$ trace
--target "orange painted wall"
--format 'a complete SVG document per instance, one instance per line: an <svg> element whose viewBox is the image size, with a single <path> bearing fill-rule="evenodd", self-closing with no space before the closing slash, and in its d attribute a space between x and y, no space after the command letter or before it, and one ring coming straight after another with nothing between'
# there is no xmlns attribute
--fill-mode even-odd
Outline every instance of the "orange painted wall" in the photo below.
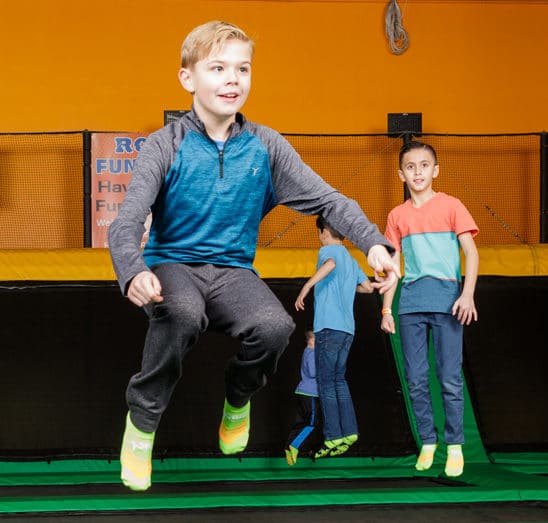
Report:
<svg viewBox="0 0 548 523"><path fill-rule="evenodd" d="M97 0L79 3L72 0L0 0L0 82L1 132L87 129L149 132L162 125L164 109L188 108L192 100L178 84L177 75L180 42L191 28L210 19L225 19L241 25L257 42L252 93L244 111L248 117L284 132L351 133L386 132L387 112L422 112L424 132L475 133L540 131L548 127L548 30L548 1L472 1L400 0L404 25L410 36L410 49L399 57L390 53L384 31L385 0L344 1L154 0Z"/></svg>

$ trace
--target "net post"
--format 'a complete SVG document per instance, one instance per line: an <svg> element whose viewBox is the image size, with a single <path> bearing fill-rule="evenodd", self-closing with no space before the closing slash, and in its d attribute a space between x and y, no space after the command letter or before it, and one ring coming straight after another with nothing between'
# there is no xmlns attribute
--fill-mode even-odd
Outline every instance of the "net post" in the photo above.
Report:
<svg viewBox="0 0 548 523"><path fill-rule="evenodd" d="M393 136L396 135L402 137L404 145L413 139L413 136L421 136L422 132L422 113L387 113L387 119L388 134ZM410 193L406 183L403 183L403 197L405 202L410 197Z"/></svg>
<svg viewBox="0 0 548 523"><path fill-rule="evenodd" d="M88 248L92 246L91 231L91 137L92 133L87 130L83 130L83 186L84 190L83 199L83 221L84 239L83 237L84 248Z"/></svg>
<svg viewBox="0 0 548 523"><path fill-rule="evenodd" d="M404 145L408 143L413 140L412 139L413 135L409 132L404 132L402 138L402 145ZM410 193L407 185L404 181L403 186L403 190L404 202L408 199L410 198Z"/></svg>
<svg viewBox="0 0 548 523"><path fill-rule="evenodd" d="M543 131L540 135L540 214L540 243L548 243L548 133Z"/></svg>

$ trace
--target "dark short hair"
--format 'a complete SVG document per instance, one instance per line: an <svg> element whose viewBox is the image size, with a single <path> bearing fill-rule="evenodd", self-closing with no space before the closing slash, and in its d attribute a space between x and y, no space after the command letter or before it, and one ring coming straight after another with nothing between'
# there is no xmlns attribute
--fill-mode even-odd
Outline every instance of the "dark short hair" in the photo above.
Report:
<svg viewBox="0 0 548 523"><path fill-rule="evenodd" d="M402 166L402 162L404 155L412 150L421 148L429 151L432 155L434 159L435 164L438 163L437 159L437 155L434 148L430 145L420 141L409 141L402 146L399 153L399 163L400 169Z"/></svg>
<svg viewBox="0 0 548 523"><path fill-rule="evenodd" d="M340 240L344 240L345 237L339 232L335 229L320 215L319 214L316 221L316 225L319 230L322 231L326 229L330 232L333 237Z"/></svg>

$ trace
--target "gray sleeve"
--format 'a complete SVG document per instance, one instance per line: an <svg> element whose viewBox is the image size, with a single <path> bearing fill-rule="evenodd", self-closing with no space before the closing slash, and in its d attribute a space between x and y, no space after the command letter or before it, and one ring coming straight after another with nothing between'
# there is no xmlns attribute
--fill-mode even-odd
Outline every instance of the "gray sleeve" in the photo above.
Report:
<svg viewBox="0 0 548 523"><path fill-rule="evenodd" d="M258 131L270 152L274 189L278 203L307 215L320 214L336 229L367 255L372 246L378 244L386 246L391 254L395 251L393 246L380 232L376 224L371 223L356 201L345 196L328 184L305 163L287 140L274 131L267 128Z"/></svg>
<svg viewBox="0 0 548 523"><path fill-rule="evenodd" d="M144 260L141 249L141 241L145 229L144 224L159 191L166 173L172 162L172 149L169 134L165 128L150 135L144 143L134 164L133 175L117 217L109 227L109 248L113 265L121 290L125 294L129 283L134 276L140 272L149 270Z"/></svg>

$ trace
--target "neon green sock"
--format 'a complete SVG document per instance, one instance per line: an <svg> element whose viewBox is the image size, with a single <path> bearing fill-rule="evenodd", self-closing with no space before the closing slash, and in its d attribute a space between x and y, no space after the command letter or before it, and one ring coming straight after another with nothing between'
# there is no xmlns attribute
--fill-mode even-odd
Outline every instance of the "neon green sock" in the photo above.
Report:
<svg viewBox="0 0 548 523"><path fill-rule="evenodd" d="M421 449L420 453L415 466L416 470L420 471L424 471L430 469L433 463L434 457L435 452L437 448L437 444L424 444Z"/></svg>
<svg viewBox="0 0 548 523"><path fill-rule="evenodd" d="M294 447L290 445L285 451L287 464L290 466L292 466L296 464L299 451Z"/></svg>
<svg viewBox="0 0 548 523"><path fill-rule="evenodd" d="M129 412L126 418L126 426L123 438L120 457L121 465L121 479L124 485L135 491L143 491L148 489L151 484L152 460L152 451L154 442L155 432L147 433L139 430L132 424Z"/></svg>
<svg viewBox="0 0 548 523"><path fill-rule="evenodd" d="M225 399L223 415L219 429L219 446L223 454L234 454L242 452L246 447L249 439L250 419L250 404L249 400L245 406L238 408L232 407Z"/></svg>
<svg viewBox="0 0 548 523"><path fill-rule="evenodd" d="M450 477L457 477L462 475L464 467L464 461L461 444L457 444L453 445L447 445L447 459L445 469L445 474Z"/></svg>

